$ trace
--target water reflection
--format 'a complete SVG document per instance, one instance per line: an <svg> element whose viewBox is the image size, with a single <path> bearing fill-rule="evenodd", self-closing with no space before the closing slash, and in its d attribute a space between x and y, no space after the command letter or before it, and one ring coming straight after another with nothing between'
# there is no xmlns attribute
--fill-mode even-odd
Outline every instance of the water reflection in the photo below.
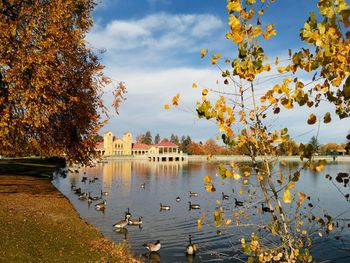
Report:
<svg viewBox="0 0 350 263"><path fill-rule="evenodd" d="M113 161L90 168L83 168L78 173L70 172L66 178L58 177L53 183L68 197L84 219L96 226L107 236L116 242L127 240L131 245L136 254L142 255L147 262L200 262L220 259L221 262L232 262L233 258L239 258L243 256L239 239L254 229L239 228L232 224L228 226L215 226L212 216L219 199L225 212L234 221L233 214L243 212L242 208L235 205L234 198L250 206L249 211L252 215L251 219L241 218L241 224L254 220L258 224L266 221L270 213L262 213L260 204L252 201L261 198L254 193L252 185L256 184L254 178L244 175L239 181L233 180L226 180L223 184L220 176L216 177L218 164L201 162L184 164L180 163L157 163L145 161ZM303 191L314 197L326 197L321 206L330 208L330 213L336 214L344 211L344 207L348 209L348 203L341 201L337 191L323 176L327 173L336 174L337 172L350 170L350 164L326 166L324 173L315 175L304 170L300 181L296 185L299 191ZM103 200L94 201L90 204L86 201L79 200L71 189L71 184L81 188L83 192L90 193L94 197L100 196L102 190L110 194L102 197L107 201L106 209L102 212L94 210L95 204ZM133 218L143 217L142 229L136 226L128 226L123 229L115 230L112 225L123 217L128 207ZM331 244L336 244L334 240L321 239L325 240L315 252L320 260L343 254L339 250L331 251ZM160 239L162 243L162 247L158 254L146 253L141 244ZM198 249L196 257L186 256L185 251L190 233L193 237L193 242L197 245ZM277 173L280 168L284 173L291 174L299 167L299 163L287 163L287 165L278 165L273 169ZM203 181L204 175L211 175L217 191L213 193L206 193ZM339 221L335 227L344 232L348 231L347 221ZM161 212L159 208L160 202L171 206L171 210ZM197 229L197 220L204 214L202 229ZM189 201L200 206L200 209L189 209ZM189 197L189 191L198 192L198 197ZM228 195L228 199L222 199L222 192ZM345 236L345 241L349 244L349 236ZM247 170L248 166L241 169L242 173ZM86 182L81 182L83 177L87 177ZM97 176L98 180L89 181ZM176 201L176 197L180 197L180 201ZM342 217L350 217L349 213ZM348 262L340 260L336 262Z"/></svg>

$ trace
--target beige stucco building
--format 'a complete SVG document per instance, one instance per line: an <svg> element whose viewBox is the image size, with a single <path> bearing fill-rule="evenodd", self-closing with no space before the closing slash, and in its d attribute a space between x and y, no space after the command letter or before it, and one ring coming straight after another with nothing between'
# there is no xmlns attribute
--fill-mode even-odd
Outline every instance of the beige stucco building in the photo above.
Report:
<svg viewBox="0 0 350 263"><path fill-rule="evenodd" d="M129 131L124 133L122 138L118 138L114 136L113 135L111 131L108 131L104 133L103 138L103 146L104 150L103 155L105 156L126 155L131 155L132 153L131 148L132 150L132 135Z"/></svg>
<svg viewBox="0 0 350 263"><path fill-rule="evenodd" d="M132 143L132 132L125 132L121 138L117 138L111 131L106 131L103 136L103 143L101 142L97 143L96 150L100 152L102 156L109 157L127 156L134 157L140 157L149 159L151 161L183 161L188 158L179 149L178 145L168 141L163 140L159 143L155 145L151 145L140 143Z"/></svg>

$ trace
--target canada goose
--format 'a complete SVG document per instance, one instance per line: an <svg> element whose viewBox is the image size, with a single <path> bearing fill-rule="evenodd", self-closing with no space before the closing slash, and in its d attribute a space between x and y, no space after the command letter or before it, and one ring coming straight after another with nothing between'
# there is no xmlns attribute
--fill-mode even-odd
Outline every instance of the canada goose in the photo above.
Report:
<svg viewBox="0 0 350 263"><path fill-rule="evenodd" d="M158 251L161 247L161 244L159 240L158 239L156 243L146 243L142 245L147 248L150 252L154 252Z"/></svg>
<svg viewBox="0 0 350 263"><path fill-rule="evenodd" d="M128 222L129 225L142 225L142 216L140 216L139 219L129 219Z"/></svg>
<svg viewBox="0 0 350 263"><path fill-rule="evenodd" d="M229 196L225 194L224 193L223 191L222 194L222 200L229 200Z"/></svg>
<svg viewBox="0 0 350 263"><path fill-rule="evenodd" d="M243 201L239 201L235 198L234 197L235 201L235 206L243 206Z"/></svg>
<svg viewBox="0 0 350 263"><path fill-rule="evenodd" d="M96 204L95 205L96 210L104 210L106 206L106 200L103 200L103 202Z"/></svg>
<svg viewBox="0 0 350 263"><path fill-rule="evenodd" d="M88 202L89 204L92 203L93 200L89 191L88 196Z"/></svg>
<svg viewBox="0 0 350 263"><path fill-rule="evenodd" d="M198 193L196 192L192 192L190 191L189 193L190 197L197 197L198 195Z"/></svg>
<svg viewBox="0 0 350 263"><path fill-rule="evenodd" d="M71 184L71 190L73 190L73 191L77 189L76 184L75 186L72 182Z"/></svg>
<svg viewBox="0 0 350 263"><path fill-rule="evenodd" d="M129 219L130 219L131 215L130 210L129 212L129 208L127 208L127 212L125 212L125 217Z"/></svg>
<svg viewBox="0 0 350 263"><path fill-rule="evenodd" d="M81 200L85 200L87 196L88 195L84 192L82 192L79 196L78 198Z"/></svg>
<svg viewBox="0 0 350 263"><path fill-rule="evenodd" d="M106 191L102 191L101 189L101 197L103 195L104 196L108 196L110 194Z"/></svg>
<svg viewBox="0 0 350 263"><path fill-rule="evenodd" d="M79 195L83 192L81 192L81 188L76 188L74 191L75 194Z"/></svg>
<svg viewBox="0 0 350 263"><path fill-rule="evenodd" d="M103 198L100 196L94 196L96 197L92 197L93 202L94 201L100 200Z"/></svg>
<svg viewBox="0 0 350 263"><path fill-rule="evenodd" d="M191 202L187 202L189 203L189 210L194 209L200 209L200 205L198 204L192 204Z"/></svg>
<svg viewBox="0 0 350 263"><path fill-rule="evenodd" d="M87 177L85 176L83 176L81 182L85 182L84 183L87 181Z"/></svg>
<svg viewBox="0 0 350 263"><path fill-rule="evenodd" d="M125 219L119 221L114 224L113 226L117 228L124 228L127 224L128 226L129 220L129 219L126 215L125 213Z"/></svg>
<svg viewBox="0 0 350 263"><path fill-rule="evenodd" d="M181 200L182 199L178 196L177 198L176 196L176 202L180 202Z"/></svg>
<svg viewBox="0 0 350 263"><path fill-rule="evenodd" d="M161 202L160 205L160 210L170 210L170 206L168 205L163 205Z"/></svg>
<svg viewBox="0 0 350 263"><path fill-rule="evenodd" d="M191 241L192 237L193 236L189 235L189 243L186 248L186 254L190 255L194 255L196 251L196 245L191 243L193 242Z"/></svg>
<svg viewBox="0 0 350 263"><path fill-rule="evenodd" d="M274 211L269 208L270 207L265 207L263 203L261 204L263 213L265 212L269 212L270 213Z"/></svg>
<svg viewBox="0 0 350 263"><path fill-rule="evenodd" d="M99 180L99 178L95 176L94 178L93 176L94 181Z"/></svg>

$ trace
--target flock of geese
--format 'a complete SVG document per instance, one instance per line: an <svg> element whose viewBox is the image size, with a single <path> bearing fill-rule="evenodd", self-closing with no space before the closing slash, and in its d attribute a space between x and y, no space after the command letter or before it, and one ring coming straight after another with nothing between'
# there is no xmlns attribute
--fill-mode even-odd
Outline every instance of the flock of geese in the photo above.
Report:
<svg viewBox="0 0 350 263"><path fill-rule="evenodd" d="M103 197L109 195L109 192L101 190L100 195L96 196L91 196L91 192L83 192L81 188L72 183L71 186L71 190L77 195L79 199L83 201L87 200L89 207L93 201L101 201L94 205L96 210L100 211L104 211L106 209L107 203ZM128 207L124 214L124 218L114 223L113 226L117 232L127 231L126 228L128 226L138 226L141 228L143 221L142 215L138 218L133 218ZM151 253L159 251L161 248L161 243L158 239L155 243L146 243L142 245ZM185 253L189 256L194 256L196 252L196 245L192 243L192 237L193 236L189 235L189 242L185 249ZM83 176L81 180L82 183L93 183L99 180L99 177L88 178L87 176ZM200 209L200 205L189 201L189 210L196 209ZM169 211L171 208L171 206L166 204L160 203L160 211L164 210ZM238 198L234 198L235 207L240 207L244 206L244 202L236 199ZM261 204L262 213L266 212L270 213L274 211L269 208L263 205L265 204ZM230 196L222 192L222 200L229 200ZM198 193L190 191L189 193L189 197L198 197ZM141 189L145 189L146 184L142 183L140 186ZM181 198L179 196L175 198L176 202L180 202ZM79 171L75 170L76 174Z"/></svg>
<svg viewBox="0 0 350 263"><path fill-rule="evenodd" d="M91 193L82 191L81 187L77 187L76 184L71 183L71 190L77 195L79 200L83 201L87 200L89 207L93 201L101 201L94 205L97 211L104 211L107 206L107 201L102 197L110 195L108 192L101 190L99 196L91 196ZM126 230L126 226L137 226L141 227L143 217L141 216L137 219L132 217L132 216L128 207L124 214L124 218L114 223L113 226L116 230ZM161 246L160 240L155 241L157 242L151 243L153 242L142 244L149 252L156 252L160 250ZM192 243L192 235L189 235L189 242L185 249L185 253L188 255L195 255L196 250L196 245ZM87 176L83 176L81 180L82 183L93 183L98 180L99 180L97 176L89 180ZM200 204L195 204L189 201L189 210L196 209L200 209ZM167 205L160 203L160 211L165 210L169 210L171 209L170 205ZM198 197L198 193L189 191L189 197ZM145 188L145 183L140 185L141 190ZM176 196L176 202L180 202L181 198ZM77 169L75 172L77 173Z"/></svg>

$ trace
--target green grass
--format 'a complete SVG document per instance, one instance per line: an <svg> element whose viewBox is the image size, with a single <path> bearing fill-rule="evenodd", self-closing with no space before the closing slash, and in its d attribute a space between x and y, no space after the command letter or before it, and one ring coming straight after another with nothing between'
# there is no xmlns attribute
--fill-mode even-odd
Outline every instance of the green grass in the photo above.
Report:
<svg viewBox="0 0 350 263"><path fill-rule="evenodd" d="M43 176L48 176L52 174L56 168L62 166L62 161L55 159L50 159L28 158L22 158L20 159L0 159L0 175L20 175Z"/></svg>
<svg viewBox="0 0 350 263"><path fill-rule="evenodd" d="M124 243L116 245L102 236L98 230L81 219L70 203L51 183L49 179L41 176L51 174L56 167L56 163L47 160L31 159L4 160L0 161L0 262L141 262L134 258L128 245Z"/></svg>

